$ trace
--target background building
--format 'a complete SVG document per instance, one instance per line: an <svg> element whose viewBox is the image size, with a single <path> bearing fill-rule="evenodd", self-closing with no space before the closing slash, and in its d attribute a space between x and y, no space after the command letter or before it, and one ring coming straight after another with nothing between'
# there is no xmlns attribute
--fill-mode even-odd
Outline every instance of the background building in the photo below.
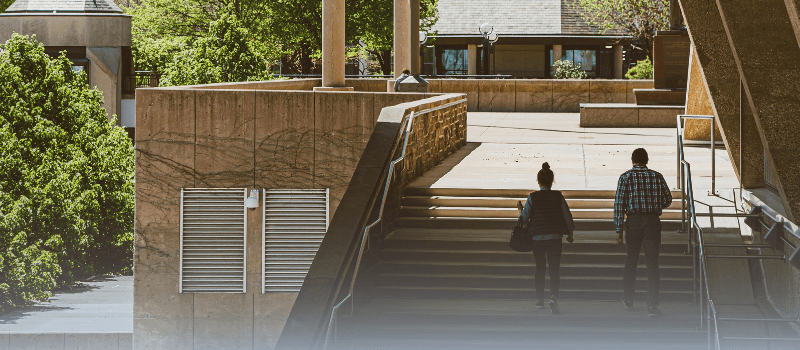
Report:
<svg viewBox="0 0 800 350"><path fill-rule="evenodd" d="M44 45L46 53L56 58L63 50L72 63L74 70L87 72L89 85L96 87L103 93L104 106L111 120L111 115L117 115L117 125L125 127L131 131L135 123L135 105L134 92L137 82L132 62L131 47L131 18L110 0L77 0L70 1L18 0L0 15L0 41L6 42L15 32L24 35L36 35L36 39Z"/></svg>
<svg viewBox="0 0 800 350"><path fill-rule="evenodd" d="M490 23L499 37L489 56L489 74L509 75L524 78L551 78L551 67L553 62L563 58L580 65L590 78L621 78L629 65L630 57L631 37L621 30L614 30L603 33L600 28L590 25L583 20L571 0L510 0L488 1L462 0L438 0L439 19L432 29L431 46L426 48L424 73L429 75L482 74L483 38L479 30L481 23ZM615 73L615 62L624 67Z"/></svg>

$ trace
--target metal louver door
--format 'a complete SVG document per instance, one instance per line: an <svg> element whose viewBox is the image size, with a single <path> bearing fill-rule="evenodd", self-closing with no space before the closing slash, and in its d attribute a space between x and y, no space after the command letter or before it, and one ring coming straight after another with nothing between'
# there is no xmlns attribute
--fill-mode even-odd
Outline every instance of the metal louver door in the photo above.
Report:
<svg viewBox="0 0 800 350"><path fill-rule="evenodd" d="M264 190L263 204L264 212L264 219L262 235L263 249L262 292L298 292L323 239L328 225L328 202L329 194L327 189L281 190Z"/></svg>
<svg viewBox="0 0 800 350"><path fill-rule="evenodd" d="M181 189L181 225L180 293L206 292L211 293L244 293L246 289L245 267L246 255L245 243L246 231L246 210L245 205L246 189L219 189L199 188L195 189Z"/></svg>

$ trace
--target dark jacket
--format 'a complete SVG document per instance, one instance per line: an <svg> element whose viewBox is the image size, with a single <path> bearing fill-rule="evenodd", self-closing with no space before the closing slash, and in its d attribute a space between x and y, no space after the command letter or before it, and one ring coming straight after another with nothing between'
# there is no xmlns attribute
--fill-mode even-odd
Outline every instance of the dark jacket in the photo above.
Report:
<svg viewBox="0 0 800 350"><path fill-rule="evenodd" d="M528 215L531 218L527 225L528 231L532 236L551 235L568 235L570 230L574 230L574 223L565 199L560 191L544 190L530 193L522 214L519 220L527 220Z"/></svg>

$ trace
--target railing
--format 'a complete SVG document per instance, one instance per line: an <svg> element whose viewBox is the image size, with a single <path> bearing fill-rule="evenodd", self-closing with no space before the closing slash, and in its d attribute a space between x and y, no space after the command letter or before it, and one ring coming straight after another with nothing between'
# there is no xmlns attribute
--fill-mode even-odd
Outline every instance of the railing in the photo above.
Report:
<svg viewBox="0 0 800 350"><path fill-rule="evenodd" d="M682 134L682 118L699 118L708 119L708 116L687 116L679 115L677 121L678 134L677 141L679 164L679 177L682 200L682 216L688 211L688 220L689 226L687 231L690 251L693 256L695 299L699 297L700 317L699 328L707 330L708 348L720 350L722 340L797 342L800 338L766 337L746 337L720 336L719 322L745 322L800 323L800 316L796 319L782 318L767 318L719 317L709 289L707 259L718 258L733 259L737 258L750 259L786 259L781 255L720 255L706 254L706 248L774 248L775 244L765 245L741 244L705 244L703 231L696 218L703 216L743 217L747 220L756 220L762 225L766 226L763 222L760 210L754 210L749 213L740 212L729 214L697 213L695 203L690 163L685 160L684 145ZM713 153L714 145L714 126L712 118L711 138L712 142L711 148ZM781 237L783 243L791 245L785 238ZM799 254L795 246L795 255ZM772 229L779 225L775 224Z"/></svg>
<svg viewBox="0 0 800 350"><path fill-rule="evenodd" d="M521 78L510 75L471 75L461 74L439 75L430 75L422 74L421 77L428 79L524 79L526 78ZM296 78L321 78L322 74L284 74L279 76L281 77ZM394 75L345 75L345 78L383 78L394 79ZM528 78L531 79L543 79L541 78Z"/></svg>
<svg viewBox="0 0 800 350"><path fill-rule="evenodd" d="M346 301L350 301L351 313L352 314L354 302L354 289L365 250L368 244L371 229L383 220L383 216L387 198L395 175L396 165L405 160L406 151L411 132L412 132L413 121L415 117L427 114L442 109L466 102L466 98L447 104L418 112L412 112L410 116L404 120L402 126L405 130L403 138L403 143L400 155L390 163L386 176L381 197L381 202L376 219L365 227L361 234L358 253L347 293L332 309L328 322L323 345L323 350L327 349L331 336L335 337L332 341L336 342L336 323L338 310Z"/></svg>
<svg viewBox="0 0 800 350"><path fill-rule="evenodd" d="M122 93L134 93L136 88L151 87L158 87L159 83L160 75L147 71L137 71L131 75L127 75L123 76L122 81Z"/></svg>

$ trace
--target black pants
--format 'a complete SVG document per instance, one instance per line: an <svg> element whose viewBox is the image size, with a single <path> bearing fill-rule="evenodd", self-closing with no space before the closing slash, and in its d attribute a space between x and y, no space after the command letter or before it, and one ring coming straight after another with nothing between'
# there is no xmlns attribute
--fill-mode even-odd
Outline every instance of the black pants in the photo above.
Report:
<svg viewBox="0 0 800 350"><path fill-rule="evenodd" d="M643 246L646 260L648 282L647 287L647 293L648 297L647 302L647 306L659 306L659 300L660 276L659 269L659 250L661 242L662 223L657 215L628 215L625 225L625 237L627 249L627 256L623 281L623 287L624 297L628 300L633 301L635 292L636 272L640 251Z"/></svg>
<svg viewBox="0 0 800 350"><path fill-rule="evenodd" d="M555 299L558 295L560 284L560 266L562 247L562 241L560 237L559 239L554 239L537 241L533 241L533 250L536 268L535 279L536 295L539 300L544 300L545 275L547 267L549 264L550 287L550 294Z"/></svg>

